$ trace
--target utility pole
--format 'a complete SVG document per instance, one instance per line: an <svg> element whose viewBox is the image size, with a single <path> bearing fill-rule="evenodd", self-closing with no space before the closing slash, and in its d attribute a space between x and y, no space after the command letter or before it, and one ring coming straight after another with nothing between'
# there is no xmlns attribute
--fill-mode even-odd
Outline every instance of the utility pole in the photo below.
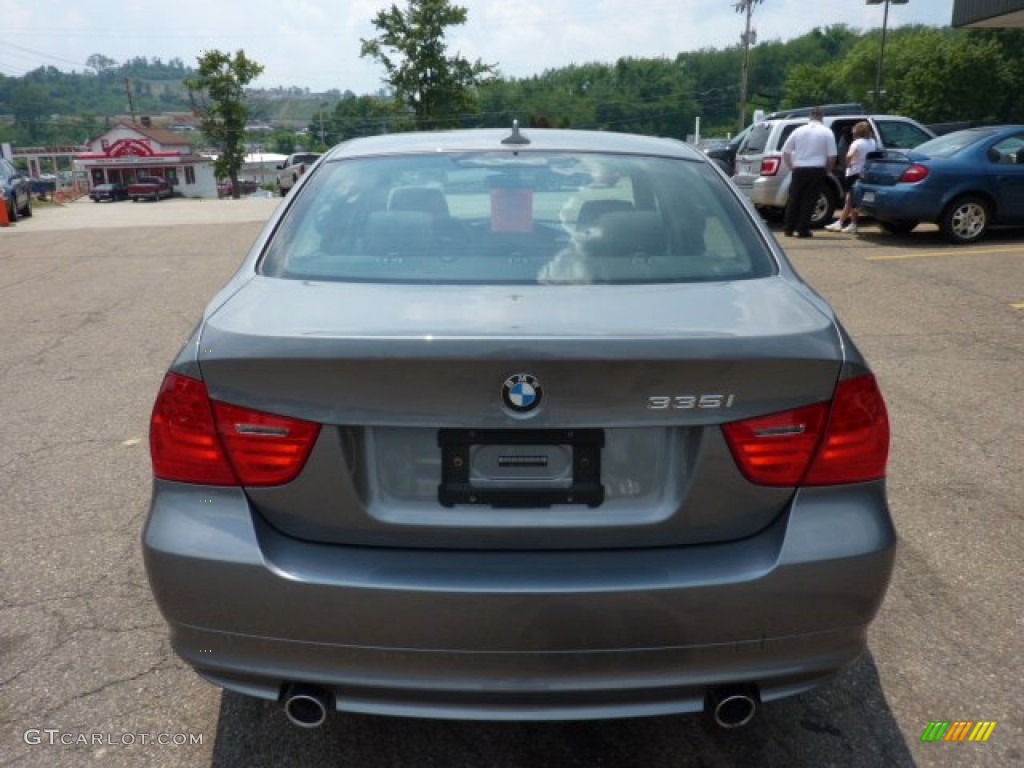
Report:
<svg viewBox="0 0 1024 768"><path fill-rule="evenodd" d="M764 0L739 0L734 4L734 8L738 13L745 14L745 32L740 36L744 47L740 90L739 123L738 130L742 131L745 126L748 94L749 60L750 47L756 42L756 31L752 29L751 23L754 6L761 4Z"/></svg>
<svg viewBox="0 0 1024 768"><path fill-rule="evenodd" d="M124 80L127 93L128 103L131 116L131 120L133 124L136 122L136 114L131 83L131 79L125 76Z"/></svg>

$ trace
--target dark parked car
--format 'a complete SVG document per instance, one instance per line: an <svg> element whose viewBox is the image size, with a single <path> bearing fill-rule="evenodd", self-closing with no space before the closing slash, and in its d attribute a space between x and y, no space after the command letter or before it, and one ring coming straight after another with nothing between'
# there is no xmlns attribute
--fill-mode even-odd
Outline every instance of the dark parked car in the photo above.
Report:
<svg viewBox="0 0 1024 768"><path fill-rule="evenodd" d="M732 176L735 171L735 160L738 149L746 137L749 133L753 126L752 125L745 128L723 144L705 149L705 154L717 163L728 175Z"/></svg>
<svg viewBox="0 0 1024 768"><path fill-rule="evenodd" d="M910 232L922 221L936 223L951 242L958 244L975 242L984 236L990 226L1003 224L1024 225L1024 125L1009 125L966 129L938 137L909 151L883 151L869 155L862 178L855 188L854 199L859 209L875 218L883 229L892 232Z"/></svg>
<svg viewBox="0 0 1024 768"><path fill-rule="evenodd" d="M127 200L129 196L127 188L120 184L116 183L107 183L94 186L90 193L90 198L96 202L107 201L113 202L120 200Z"/></svg>
<svg viewBox="0 0 1024 768"><path fill-rule="evenodd" d="M6 159L0 158L0 185L8 211L8 217L11 222L16 221L19 216L28 217L32 215L32 204L31 183L29 177L20 171Z"/></svg>
<svg viewBox="0 0 1024 768"><path fill-rule="evenodd" d="M37 200L45 200L51 197L56 193L57 185L57 177L51 174L47 174L36 178L30 178L30 186L31 194L35 196Z"/></svg>
<svg viewBox="0 0 1024 768"><path fill-rule="evenodd" d="M889 582L896 543L884 482L889 436L885 404L870 368L827 303L797 275L777 241L706 156L681 141L615 133L515 129L380 135L339 144L299 179L227 286L213 300L163 380L152 414L150 442L155 479L142 543L150 583L178 655L216 685L279 702L294 723L319 726L331 710L470 719L586 719L708 710L725 727L745 724L759 704L821 685L860 654Z"/></svg>

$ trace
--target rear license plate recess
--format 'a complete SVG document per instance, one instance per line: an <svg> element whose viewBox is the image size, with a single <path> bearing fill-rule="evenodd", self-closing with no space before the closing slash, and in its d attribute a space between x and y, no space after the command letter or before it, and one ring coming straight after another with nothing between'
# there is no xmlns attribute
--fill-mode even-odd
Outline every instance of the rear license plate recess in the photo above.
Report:
<svg viewBox="0 0 1024 768"><path fill-rule="evenodd" d="M463 504L526 508L547 507L557 504L599 506L604 501L604 489L601 483L601 451L604 445L604 432L598 429L540 430L486 430L443 429L437 434L442 461L442 476L438 491L439 503L447 507Z"/></svg>

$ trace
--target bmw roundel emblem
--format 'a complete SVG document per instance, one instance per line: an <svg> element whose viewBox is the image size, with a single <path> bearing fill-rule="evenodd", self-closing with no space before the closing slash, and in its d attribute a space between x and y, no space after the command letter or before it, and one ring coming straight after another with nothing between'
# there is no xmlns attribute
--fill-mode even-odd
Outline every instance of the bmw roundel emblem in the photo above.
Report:
<svg viewBox="0 0 1024 768"><path fill-rule="evenodd" d="M504 382L502 388L502 398L506 407L517 414L524 414L534 410L538 407L542 399L543 391L538 379L534 375L526 373L519 373L508 377Z"/></svg>

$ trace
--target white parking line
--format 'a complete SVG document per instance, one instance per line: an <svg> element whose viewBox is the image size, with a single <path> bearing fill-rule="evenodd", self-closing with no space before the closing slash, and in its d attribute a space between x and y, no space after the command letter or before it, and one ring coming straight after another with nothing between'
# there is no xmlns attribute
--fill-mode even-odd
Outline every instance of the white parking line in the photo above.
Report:
<svg viewBox="0 0 1024 768"><path fill-rule="evenodd" d="M999 254L1008 253L1021 254L1024 250L1024 245L1013 248L966 249L950 246L950 250L925 252L918 252L888 255L870 256L866 260L875 261L898 260L949 256L965 256Z"/></svg>

